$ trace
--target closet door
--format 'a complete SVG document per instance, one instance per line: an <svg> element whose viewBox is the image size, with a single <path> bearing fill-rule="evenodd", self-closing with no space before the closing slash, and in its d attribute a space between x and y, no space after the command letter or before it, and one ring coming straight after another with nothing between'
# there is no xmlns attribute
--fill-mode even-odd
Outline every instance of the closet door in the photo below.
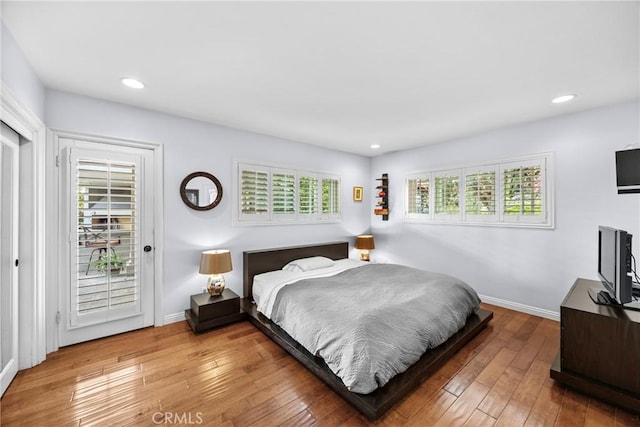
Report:
<svg viewBox="0 0 640 427"><path fill-rule="evenodd" d="M65 197L61 212L64 223L62 234L65 238L62 248L64 286L61 286L61 299L60 346L66 345L137 329L153 324L154 302L153 271L153 197L152 156L150 150L84 141L61 140L62 150Z"/></svg>
<svg viewBox="0 0 640 427"><path fill-rule="evenodd" d="M0 121L0 200L1 204L0 215L0 396L3 394L18 371L18 240L19 174L19 135Z"/></svg>

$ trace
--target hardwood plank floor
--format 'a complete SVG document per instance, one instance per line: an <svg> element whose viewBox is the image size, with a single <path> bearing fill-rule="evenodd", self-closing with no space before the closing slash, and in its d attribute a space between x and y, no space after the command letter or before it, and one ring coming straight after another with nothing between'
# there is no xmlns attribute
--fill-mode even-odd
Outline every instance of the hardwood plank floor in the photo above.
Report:
<svg viewBox="0 0 640 427"><path fill-rule="evenodd" d="M375 423L370 422L248 322L241 322L195 336L184 321L159 328L151 328L68 347L49 355L44 363L19 373L0 402L0 424L4 426L140 425L275 426L365 426L374 424L384 426L640 426L639 417L563 387L549 378L549 367L559 347L559 323L498 307L482 305L494 312L494 321L427 381Z"/></svg>

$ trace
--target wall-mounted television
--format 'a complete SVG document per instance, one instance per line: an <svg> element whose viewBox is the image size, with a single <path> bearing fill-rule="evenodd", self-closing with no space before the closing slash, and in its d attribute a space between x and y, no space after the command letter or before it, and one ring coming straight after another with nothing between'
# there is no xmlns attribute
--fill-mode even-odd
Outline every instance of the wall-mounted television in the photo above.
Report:
<svg viewBox="0 0 640 427"><path fill-rule="evenodd" d="M618 194L640 193L640 148L616 151L616 175Z"/></svg>
<svg viewBox="0 0 640 427"><path fill-rule="evenodd" d="M605 226L598 226L598 275L603 286L603 290L593 289L589 289L589 295L596 303L607 304L626 304L633 301L632 283L632 270L631 253L632 235L623 230Z"/></svg>

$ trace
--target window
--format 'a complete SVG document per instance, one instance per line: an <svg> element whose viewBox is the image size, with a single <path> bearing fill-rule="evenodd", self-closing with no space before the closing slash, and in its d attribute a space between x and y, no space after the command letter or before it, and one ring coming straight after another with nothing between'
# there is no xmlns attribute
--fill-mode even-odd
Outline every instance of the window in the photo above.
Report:
<svg viewBox="0 0 640 427"><path fill-rule="evenodd" d="M407 179L407 195L408 193L407 203L408 207L407 212L408 215L420 215L429 214L430 201L429 194L429 175L419 176Z"/></svg>
<svg viewBox="0 0 640 427"><path fill-rule="evenodd" d="M544 191L543 166L540 162L534 161L527 162L517 162L505 164L502 170L503 192L503 204L502 209L505 222L539 222L544 219L543 211L544 201Z"/></svg>
<svg viewBox="0 0 640 427"><path fill-rule="evenodd" d="M309 176L299 176L299 213L302 215L313 215L318 213L318 181L315 177Z"/></svg>
<svg viewBox="0 0 640 427"><path fill-rule="evenodd" d="M251 169L242 169L240 173L240 218L267 219L269 212L269 171L265 168L255 167Z"/></svg>
<svg viewBox="0 0 640 427"><path fill-rule="evenodd" d="M136 255L138 225L136 220L138 179L140 174L136 162L120 161L83 157L76 155L73 159L74 188L73 197L76 201L71 220L76 229L77 242L74 246L75 261L71 297L73 305L71 316L71 324L75 326L90 319L103 316L114 318L116 312L124 311L129 314L139 312L140 284L138 276L138 262Z"/></svg>
<svg viewBox="0 0 640 427"><path fill-rule="evenodd" d="M460 172L459 170L439 172L434 174L434 214L437 219L448 219L459 218L460 214L460 193L459 188Z"/></svg>
<svg viewBox="0 0 640 427"><path fill-rule="evenodd" d="M340 205L339 201L340 190L339 192L340 182L337 178L322 178L322 214L331 217L339 216L340 212Z"/></svg>
<svg viewBox="0 0 640 427"><path fill-rule="evenodd" d="M466 224L511 225L542 227L553 227L553 217L551 187L549 179L552 159L550 154L546 154L479 165L472 165L460 168L427 172L408 176L405 182L406 200L405 221L444 222Z"/></svg>
<svg viewBox="0 0 640 427"><path fill-rule="evenodd" d="M273 211L273 215L283 219L286 218L292 218L296 212L296 187L295 172L283 170L272 170L272 181L271 204ZM266 175L265 178L265 194L268 189L266 183ZM268 209L267 204L264 205L265 213Z"/></svg>
<svg viewBox="0 0 640 427"><path fill-rule="evenodd" d="M286 169L262 165L238 163L239 191L239 211L238 220L242 223L254 223L265 224L274 223L317 222L340 219L340 179L333 175L302 170Z"/></svg>
<svg viewBox="0 0 640 427"><path fill-rule="evenodd" d="M465 218L469 220L480 221L497 221L497 215L496 206L498 194L498 189L496 185L497 170L496 165L465 169L465 185L464 189L465 199L464 203L465 209Z"/></svg>

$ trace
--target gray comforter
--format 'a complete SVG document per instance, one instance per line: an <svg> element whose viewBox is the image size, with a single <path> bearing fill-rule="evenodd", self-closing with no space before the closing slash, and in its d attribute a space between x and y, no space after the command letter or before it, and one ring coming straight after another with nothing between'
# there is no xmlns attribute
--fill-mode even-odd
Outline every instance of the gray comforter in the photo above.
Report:
<svg viewBox="0 0 640 427"><path fill-rule="evenodd" d="M392 264L372 264L348 270L331 277L305 279L286 286L279 291L270 318L313 354L323 358L331 370L339 377L350 391L366 394L387 383L393 376L404 371L419 359L426 350L438 346L465 325L467 317L479 306L480 300L475 291L464 282L449 276Z"/></svg>

